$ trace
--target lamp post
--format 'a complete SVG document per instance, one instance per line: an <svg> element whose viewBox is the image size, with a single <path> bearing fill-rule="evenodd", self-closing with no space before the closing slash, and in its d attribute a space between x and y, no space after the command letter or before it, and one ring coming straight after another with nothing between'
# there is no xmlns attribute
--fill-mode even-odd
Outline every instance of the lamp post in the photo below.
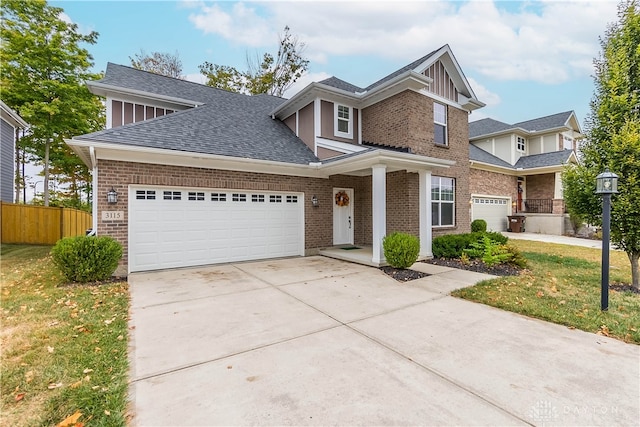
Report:
<svg viewBox="0 0 640 427"><path fill-rule="evenodd" d="M600 174L596 177L596 194L600 194L603 198L602 213L603 217L602 224L602 256L601 279L601 311L608 311L609 271L610 230L610 220L611 194L617 193L617 183L618 177L615 173L609 172L607 167L604 172Z"/></svg>

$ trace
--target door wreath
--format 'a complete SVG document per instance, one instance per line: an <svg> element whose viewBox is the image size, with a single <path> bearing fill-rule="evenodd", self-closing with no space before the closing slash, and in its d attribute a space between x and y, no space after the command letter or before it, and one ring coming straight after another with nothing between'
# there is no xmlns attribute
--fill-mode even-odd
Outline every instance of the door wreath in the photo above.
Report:
<svg viewBox="0 0 640 427"><path fill-rule="evenodd" d="M335 196L335 201L336 205L341 206L348 206L349 204L349 198L346 192L342 191L339 191Z"/></svg>

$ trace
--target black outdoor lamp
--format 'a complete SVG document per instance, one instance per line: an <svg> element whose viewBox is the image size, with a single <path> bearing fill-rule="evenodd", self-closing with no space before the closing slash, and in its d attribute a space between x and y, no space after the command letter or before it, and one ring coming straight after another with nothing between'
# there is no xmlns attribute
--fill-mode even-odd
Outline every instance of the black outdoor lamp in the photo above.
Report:
<svg viewBox="0 0 640 427"><path fill-rule="evenodd" d="M107 203L109 204L113 204L117 203L117 196L118 194L112 186L110 190L107 193Z"/></svg>
<svg viewBox="0 0 640 427"><path fill-rule="evenodd" d="M316 195L313 195L311 200L313 208L314 207L319 207L319 203L318 199Z"/></svg>
<svg viewBox="0 0 640 427"><path fill-rule="evenodd" d="M608 310L609 271L610 230L611 193L617 193L617 185L618 175L611 172L606 167L605 172L599 174L596 178L596 194L600 194L603 198L602 213L603 218L602 223L602 229L603 233L602 240L602 259L601 282L601 310L604 311Z"/></svg>

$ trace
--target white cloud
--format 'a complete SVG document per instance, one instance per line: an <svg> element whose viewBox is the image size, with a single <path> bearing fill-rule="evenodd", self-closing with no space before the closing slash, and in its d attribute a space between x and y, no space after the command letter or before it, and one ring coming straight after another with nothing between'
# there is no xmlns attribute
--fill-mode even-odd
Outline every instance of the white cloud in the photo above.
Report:
<svg viewBox="0 0 640 427"><path fill-rule="evenodd" d="M323 72L317 73L305 73L285 92L284 97L286 98L290 98L309 84L313 82L317 82L331 77L331 75L327 73Z"/></svg>
<svg viewBox="0 0 640 427"><path fill-rule="evenodd" d="M488 106L494 106L500 104L501 100L498 94L492 92L487 88L481 84L477 82L474 78L468 77L467 79L478 99L483 102Z"/></svg>
<svg viewBox="0 0 640 427"><path fill-rule="evenodd" d="M203 74L199 73L190 73L185 75L185 80L201 84L205 84L206 82L206 78Z"/></svg>
<svg viewBox="0 0 640 427"><path fill-rule="evenodd" d="M559 83L575 77L588 76L592 71L592 60L599 51L598 37L604 33L607 23L616 20L616 3L612 1L550 1L522 3L516 7L511 3L485 1L455 2L438 1L418 2L260 2L255 7L248 3L236 3L229 7L201 5L190 17L196 27L207 33L217 34L232 42L250 47L275 45L278 34L286 24L307 44L306 56L316 63L326 63L333 56L372 55L397 61L411 61L444 44L450 44L464 70L471 69L483 76L499 80L514 80Z"/></svg>

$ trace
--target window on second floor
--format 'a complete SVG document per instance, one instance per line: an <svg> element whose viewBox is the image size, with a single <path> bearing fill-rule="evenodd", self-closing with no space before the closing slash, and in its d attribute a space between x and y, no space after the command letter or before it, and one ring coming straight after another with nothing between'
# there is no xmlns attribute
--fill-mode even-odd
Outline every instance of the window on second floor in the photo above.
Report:
<svg viewBox="0 0 640 427"><path fill-rule="evenodd" d="M434 103L433 109L434 113L434 142L439 145L448 145L447 130L447 108L444 104Z"/></svg>
<svg viewBox="0 0 640 427"><path fill-rule="evenodd" d="M353 138L353 113L352 108L347 106L338 104L334 104L335 108L335 118L334 122L335 136L347 138Z"/></svg>
<svg viewBox="0 0 640 427"><path fill-rule="evenodd" d="M563 136L563 149L566 149L571 150L574 148L573 145L573 138L567 136Z"/></svg>
<svg viewBox="0 0 640 427"><path fill-rule="evenodd" d="M520 152L524 153L526 150L526 140L523 138L519 136L517 136L517 140L516 147L517 151Z"/></svg>

